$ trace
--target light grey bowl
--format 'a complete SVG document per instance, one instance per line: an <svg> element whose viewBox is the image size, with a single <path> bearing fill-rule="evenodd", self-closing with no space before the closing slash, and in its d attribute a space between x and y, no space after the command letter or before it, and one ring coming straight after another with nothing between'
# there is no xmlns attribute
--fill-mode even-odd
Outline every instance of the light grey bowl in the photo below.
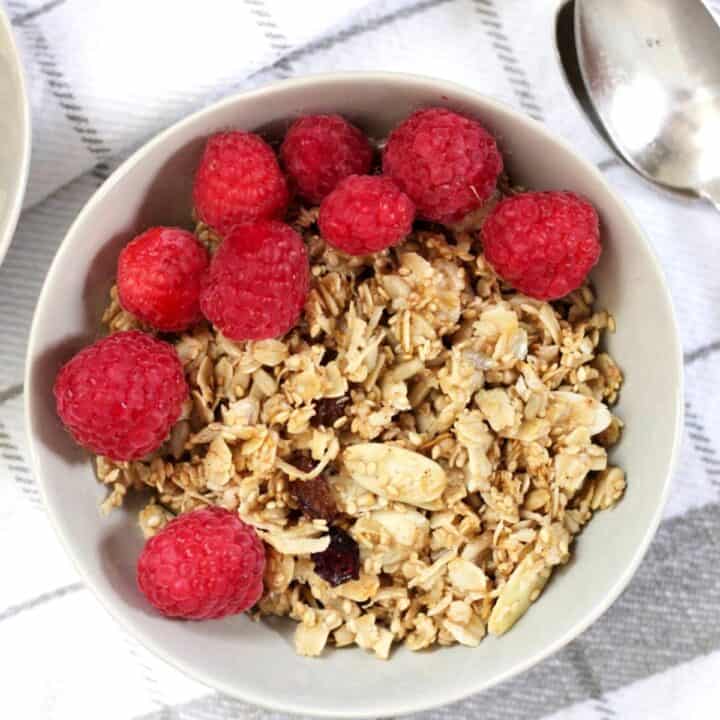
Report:
<svg viewBox="0 0 720 720"><path fill-rule="evenodd" d="M318 716L356 717L401 714L443 704L482 690L524 670L569 642L607 609L632 577L657 527L668 490L681 422L681 360L671 303L658 263L634 220L597 170L540 124L470 90L438 80L407 75L364 73L315 76L281 83L227 99L183 121L158 136L118 169L87 204L69 231L51 267L40 298L31 333L27 369L27 416L34 471L43 491L50 518L83 577L112 615L155 653L202 682L241 699L278 710ZM323 659L309 660L294 655L289 626L252 622L244 617L198 623L165 620L152 612L135 587L134 568L142 544L134 512L118 512L103 520L96 508L105 491L96 483L88 457L74 446L56 418L51 388L57 369L72 353L97 335L100 314L113 279L119 249L135 233L151 225L189 221L191 179L206 136L228 126L280 134L290 118L308 112L341 112L378 138L417 107L439 104L475 115L497 136L512 178L531 188L575 190L589 197L601 213L604 253L594 276L601 303L615 313L618 328L607 344L627 375L618 411L628 426L612 460L626 468L629 485L626 496L615 510L598 514L579 538L574 561L555 575L542 597L504 638L484 640L476 650L460 647L420 653L398 650L385 665L358 648L330 651Z"/></svg>
<svg viewBox="0 0 720 720"><path fill-rule="evenodd" d="M21 208L29 169L31 138L30 115L19 52L15 43L8 19L0 5L0 223L0 265L9 247Z"/></svg>

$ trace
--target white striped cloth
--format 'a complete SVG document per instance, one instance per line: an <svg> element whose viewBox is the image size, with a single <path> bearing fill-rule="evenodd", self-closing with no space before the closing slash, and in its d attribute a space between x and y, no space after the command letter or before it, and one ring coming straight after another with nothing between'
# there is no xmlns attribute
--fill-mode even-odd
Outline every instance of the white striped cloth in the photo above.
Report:
<svg viewBox="0 0 720 720"><path fill-rule="evenodd" d="M47 266L73 217L115 165L156 131L220 96L282 77L329 70L378 69L423 73L455 80L514 105L546 123L602 168L608 179L632 207L659 254L672 289L685 350L687 407L684 448L663 524L634 581L610 611L571 645L521 676L464 702L418 716L426 720L444 718L603 720L614 718L711 720L720 717L720 562L720 403L720 259L717 214L700 202L685 202L659 193L624 168L591 129L562 80L554 46L557 0L412 0L305 2L274 0L171 2L81 0L3 0L23 52L33 107L34 147L26 207L0 275L0 545L4 549L0 585L0 717L9 718L207 720L281 717L222 696L184 677L150 655L115 625L80 582L48 526L29 470L22 426L22 379L25 345L32 312Z"/></svg>

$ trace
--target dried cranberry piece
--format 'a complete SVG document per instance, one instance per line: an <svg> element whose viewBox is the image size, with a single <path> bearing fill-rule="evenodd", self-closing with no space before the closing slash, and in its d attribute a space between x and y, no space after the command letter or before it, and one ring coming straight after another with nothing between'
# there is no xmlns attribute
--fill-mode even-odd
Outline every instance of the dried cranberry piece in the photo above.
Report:
<svg viewBox="0 0 720 720"><path fill-rule="evenodd" d="M337 398L322 398L315 401L315 414L312 419L312 423L317 426L321 425L327 428L331 428L337 420L345 415L345 410L349 399L347 395Z"/></svg>
<svg viewBox="0 0 720 720"><path fill-rule="evenodd" d="M325 366L337 359L338 353L336 349L327 346L324 353L321 361L321 365Z"/></svg>
<svg viewBox="0 0 720 720"><path fill-rule="evenodd" d="M338 513L335 498L331 487L323 475L310 480L302 480L291 482L288 487L290 495L295 499L303 513L311 519L324 519L330 522L335 519Z"/></svg>
<svg viewBox="0 0 720 720"><path fill-rule="evenodd" d="M358 579L360 566L359 547L352 537L342 529L332 526L329 531L330 537L330 544L325 551L312 554L316 573L331 585L336 586L353 579Z"/></svg>
<svg viewBox="0 0 720 720"><path fill-rule="evenodd" d="M309 473L314 469L315 463L309 453L299 451L295 451L290 457L288 462L302 472Z"/></svg>

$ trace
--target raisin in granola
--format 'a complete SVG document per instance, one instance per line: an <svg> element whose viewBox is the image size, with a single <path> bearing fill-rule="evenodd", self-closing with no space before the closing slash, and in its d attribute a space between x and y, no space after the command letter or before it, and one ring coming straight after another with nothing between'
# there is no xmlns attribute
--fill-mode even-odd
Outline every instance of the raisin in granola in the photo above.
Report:
<svg viewBox="0 0 720 720"><path fill-rule="evenodd" d="M308 480L300 480L289 483L288 489L291 496L297 503L300 510L310 519L322 519L331 522L335 519L338 513L336 502L332 489L326 479L321 474L319 477Z"/></svg>

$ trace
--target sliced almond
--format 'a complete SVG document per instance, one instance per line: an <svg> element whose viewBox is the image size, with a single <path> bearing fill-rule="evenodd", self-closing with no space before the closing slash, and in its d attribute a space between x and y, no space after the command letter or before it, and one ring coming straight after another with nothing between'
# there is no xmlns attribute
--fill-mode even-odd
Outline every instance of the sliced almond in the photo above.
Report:
<svg viewBox="0 0 720 720"><path fill-rule="evenodd" d="M372 519L381 525L392 537L398 544L410 547L423 547L429 531L429 523L426 516L416 511L403 512L386 510L371 512Z"/></svg>
<svg viewBox="0 0 720 720"><path fill-rule="evenodd" d="M563 425L570 431L579 425L589 428L590 435L594 435L606 429L611 422L612 416L607 407L602 403L591 397L567 391L553 391L551 395L551 404L547 415L554 426Z"/></svg>
<svg viewBox="0 0 720 720"><path fill-rule="evenodd" d="M225 485L231 480L234 475L234 467L232 453L222 436L219 435L212 440L209 446L207 453L203 462L203 466L209 487L216 489Z"/></svg>
<svg viewBox="0 0 720 720"><path fill-rule="evenodd" d="M533 553L529 553L517 566L501 591L490 615L488 623L488 630L493 635L498 636L506 633L526 611L542 590L551 574L551 567Z"/></svg>
<svg viewBox="0 0 720 720"><path fill-rule="evenodd" d="M448 566L448 577L453 586L461 592L484 592L487 586L487 577L481 568L468 560L460 557L451 561Z"/></svg>
<svg viewBox="0 0 720 720"><path fill-rule="evenodd" d="M485 634L485 628L481 620L477 616L473 616L470 622L466 624L455 623L447 619L443 621L443 626L452 636L458 643L470 647L477 647Z"/></svg>
<svg viewBox="0 0 720 720"><path fill-rule="evenodd" d="M288 534L265 532L258 530L258 534L262 540L275 549L278 553L293 555L306 555L325 551L329 545L330 539L329 535L315 538L309 537L295 537Z"/></svg>
<svg viewBox="0 0 720 720"><path fill-rule="evenodd" d="M341 584L335 588L335 592L341 597L349 599L358 602L364 602L375 596L379 587L379 579L377 575L370 575L363 572L357 580L351 580Z"/></svg>
<svg viewBox="0 0 720 720"><path fill-rule="evenodd" d="M381 443L367 443L347 447L343 456L345 467L354 481L366 489L382 497L414 505L421 505L433 502L441 496L447 485L447 476L439 464L418 453L395 446Z"/></svg>

